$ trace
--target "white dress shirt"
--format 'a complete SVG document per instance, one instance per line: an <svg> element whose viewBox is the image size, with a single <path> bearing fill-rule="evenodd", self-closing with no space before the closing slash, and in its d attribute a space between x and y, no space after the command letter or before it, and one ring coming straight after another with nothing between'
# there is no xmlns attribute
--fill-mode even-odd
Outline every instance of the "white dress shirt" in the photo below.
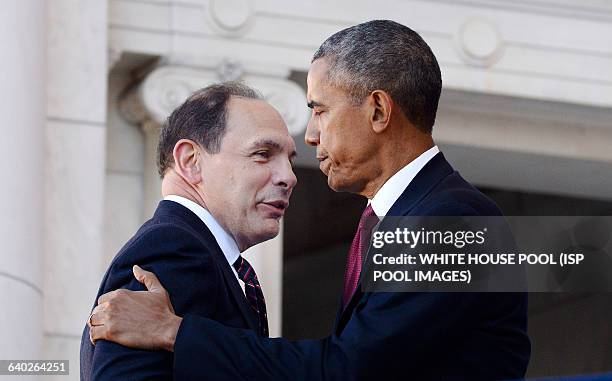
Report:
<svg viewBox="0 0 612 381"><path fill-rule="evenodd" d="M198 204L186 198L175 195L167 195L163 200L175 202L185 207L195 214L201 219L211 232L222 251L232 270L244 292L244 287L242 281L240 281L238 275L233 266L234 262L239 258L240 252L236 242L206 209Z"/></svg>
<svg viewBox="0 0 612 381"><path fill-rule="evenodd" d="M404 191L420 171L434 156L440 152L438 146L434 146L423 153L396 173L388 179L370 201L373 209L377 216L381 219L387 214L393 205L399 198Z"/></svg>

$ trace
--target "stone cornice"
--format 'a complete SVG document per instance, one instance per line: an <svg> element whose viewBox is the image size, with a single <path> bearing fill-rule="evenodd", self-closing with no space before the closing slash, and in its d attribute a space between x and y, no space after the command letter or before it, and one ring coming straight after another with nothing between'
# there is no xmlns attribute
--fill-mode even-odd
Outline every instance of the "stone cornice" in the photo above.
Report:
<svg viewBox="0 0 612 381"><path fill-rule="evenodd" d="M111 13L109 28L111 47L119 51L163 57L190 55L193 62L201 62L212 56L221 56L244 62L258 59L260 67L284 66L288 70L307 71L312 54L325 38L348 25L375 18L393 19L419 32L432 48L441 66L445 88L455 90L610 108L612 104L612 23L601 21L612 17L612 2L601 0L516 0L387 0L384 7L373 3L359 0L317 1L302 3L299 8L283 0L232 0L236 7L236 14L228 12L227 3L193 0L168 3L160 2L153 4L131 0L116 0L110 3Z"/></svg>

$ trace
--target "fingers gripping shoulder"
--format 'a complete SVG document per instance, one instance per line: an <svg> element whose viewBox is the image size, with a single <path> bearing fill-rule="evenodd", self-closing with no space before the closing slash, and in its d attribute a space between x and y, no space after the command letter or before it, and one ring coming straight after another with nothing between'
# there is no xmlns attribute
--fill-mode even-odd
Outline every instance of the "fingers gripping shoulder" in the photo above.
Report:
<svg viewBox="0 0 612 381"><path fill-rule="evenodd" d="M112 266L104 289L104 293L123 288L131 290L143 291L148 288L135 277L133 267L137 265L144 270L154 274L159 283L169 294L177 314L202 312L205 305L214 304L214 297L220 281L220 274L210 252L209 248L190 231L175 226L157 225L141 234L140 239L136 240L122 253L118 256Z"/></svg>

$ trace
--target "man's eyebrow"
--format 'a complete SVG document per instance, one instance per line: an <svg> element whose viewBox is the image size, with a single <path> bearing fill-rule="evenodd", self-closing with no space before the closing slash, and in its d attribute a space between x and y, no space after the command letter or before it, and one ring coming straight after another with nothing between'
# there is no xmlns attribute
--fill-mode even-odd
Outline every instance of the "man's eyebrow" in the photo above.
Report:
<svg viewBox="0 0 612 381"><path fill-rule="evenodd" d="M307 106L312 109L312 108L317 107L319 107L324 106L320 103L315 101L311 101L307 103Z"/></svg>
<svg viewBox="0 0 612 381"><path fill-rule="evenodd" d="M249 146L249 149L252 149L264 147L280 150L282 149L282 147L280 143L274 140L268 139L262 139L254 142Z"/></svg>

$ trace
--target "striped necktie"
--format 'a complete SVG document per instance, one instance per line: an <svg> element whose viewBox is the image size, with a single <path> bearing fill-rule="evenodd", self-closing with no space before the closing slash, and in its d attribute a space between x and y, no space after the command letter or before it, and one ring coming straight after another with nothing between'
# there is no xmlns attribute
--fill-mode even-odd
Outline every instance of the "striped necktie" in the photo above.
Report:
<svg viewBox="0 0 612 381"><path fill-rule="evenodd" d="M250 305L257 314L260 334L265 337L269 336L266 308L264 296L256 274L251 264L241 256L234 262L233 266L237 273L240 280L242 280L245 284L245 294Z"/></svg>

